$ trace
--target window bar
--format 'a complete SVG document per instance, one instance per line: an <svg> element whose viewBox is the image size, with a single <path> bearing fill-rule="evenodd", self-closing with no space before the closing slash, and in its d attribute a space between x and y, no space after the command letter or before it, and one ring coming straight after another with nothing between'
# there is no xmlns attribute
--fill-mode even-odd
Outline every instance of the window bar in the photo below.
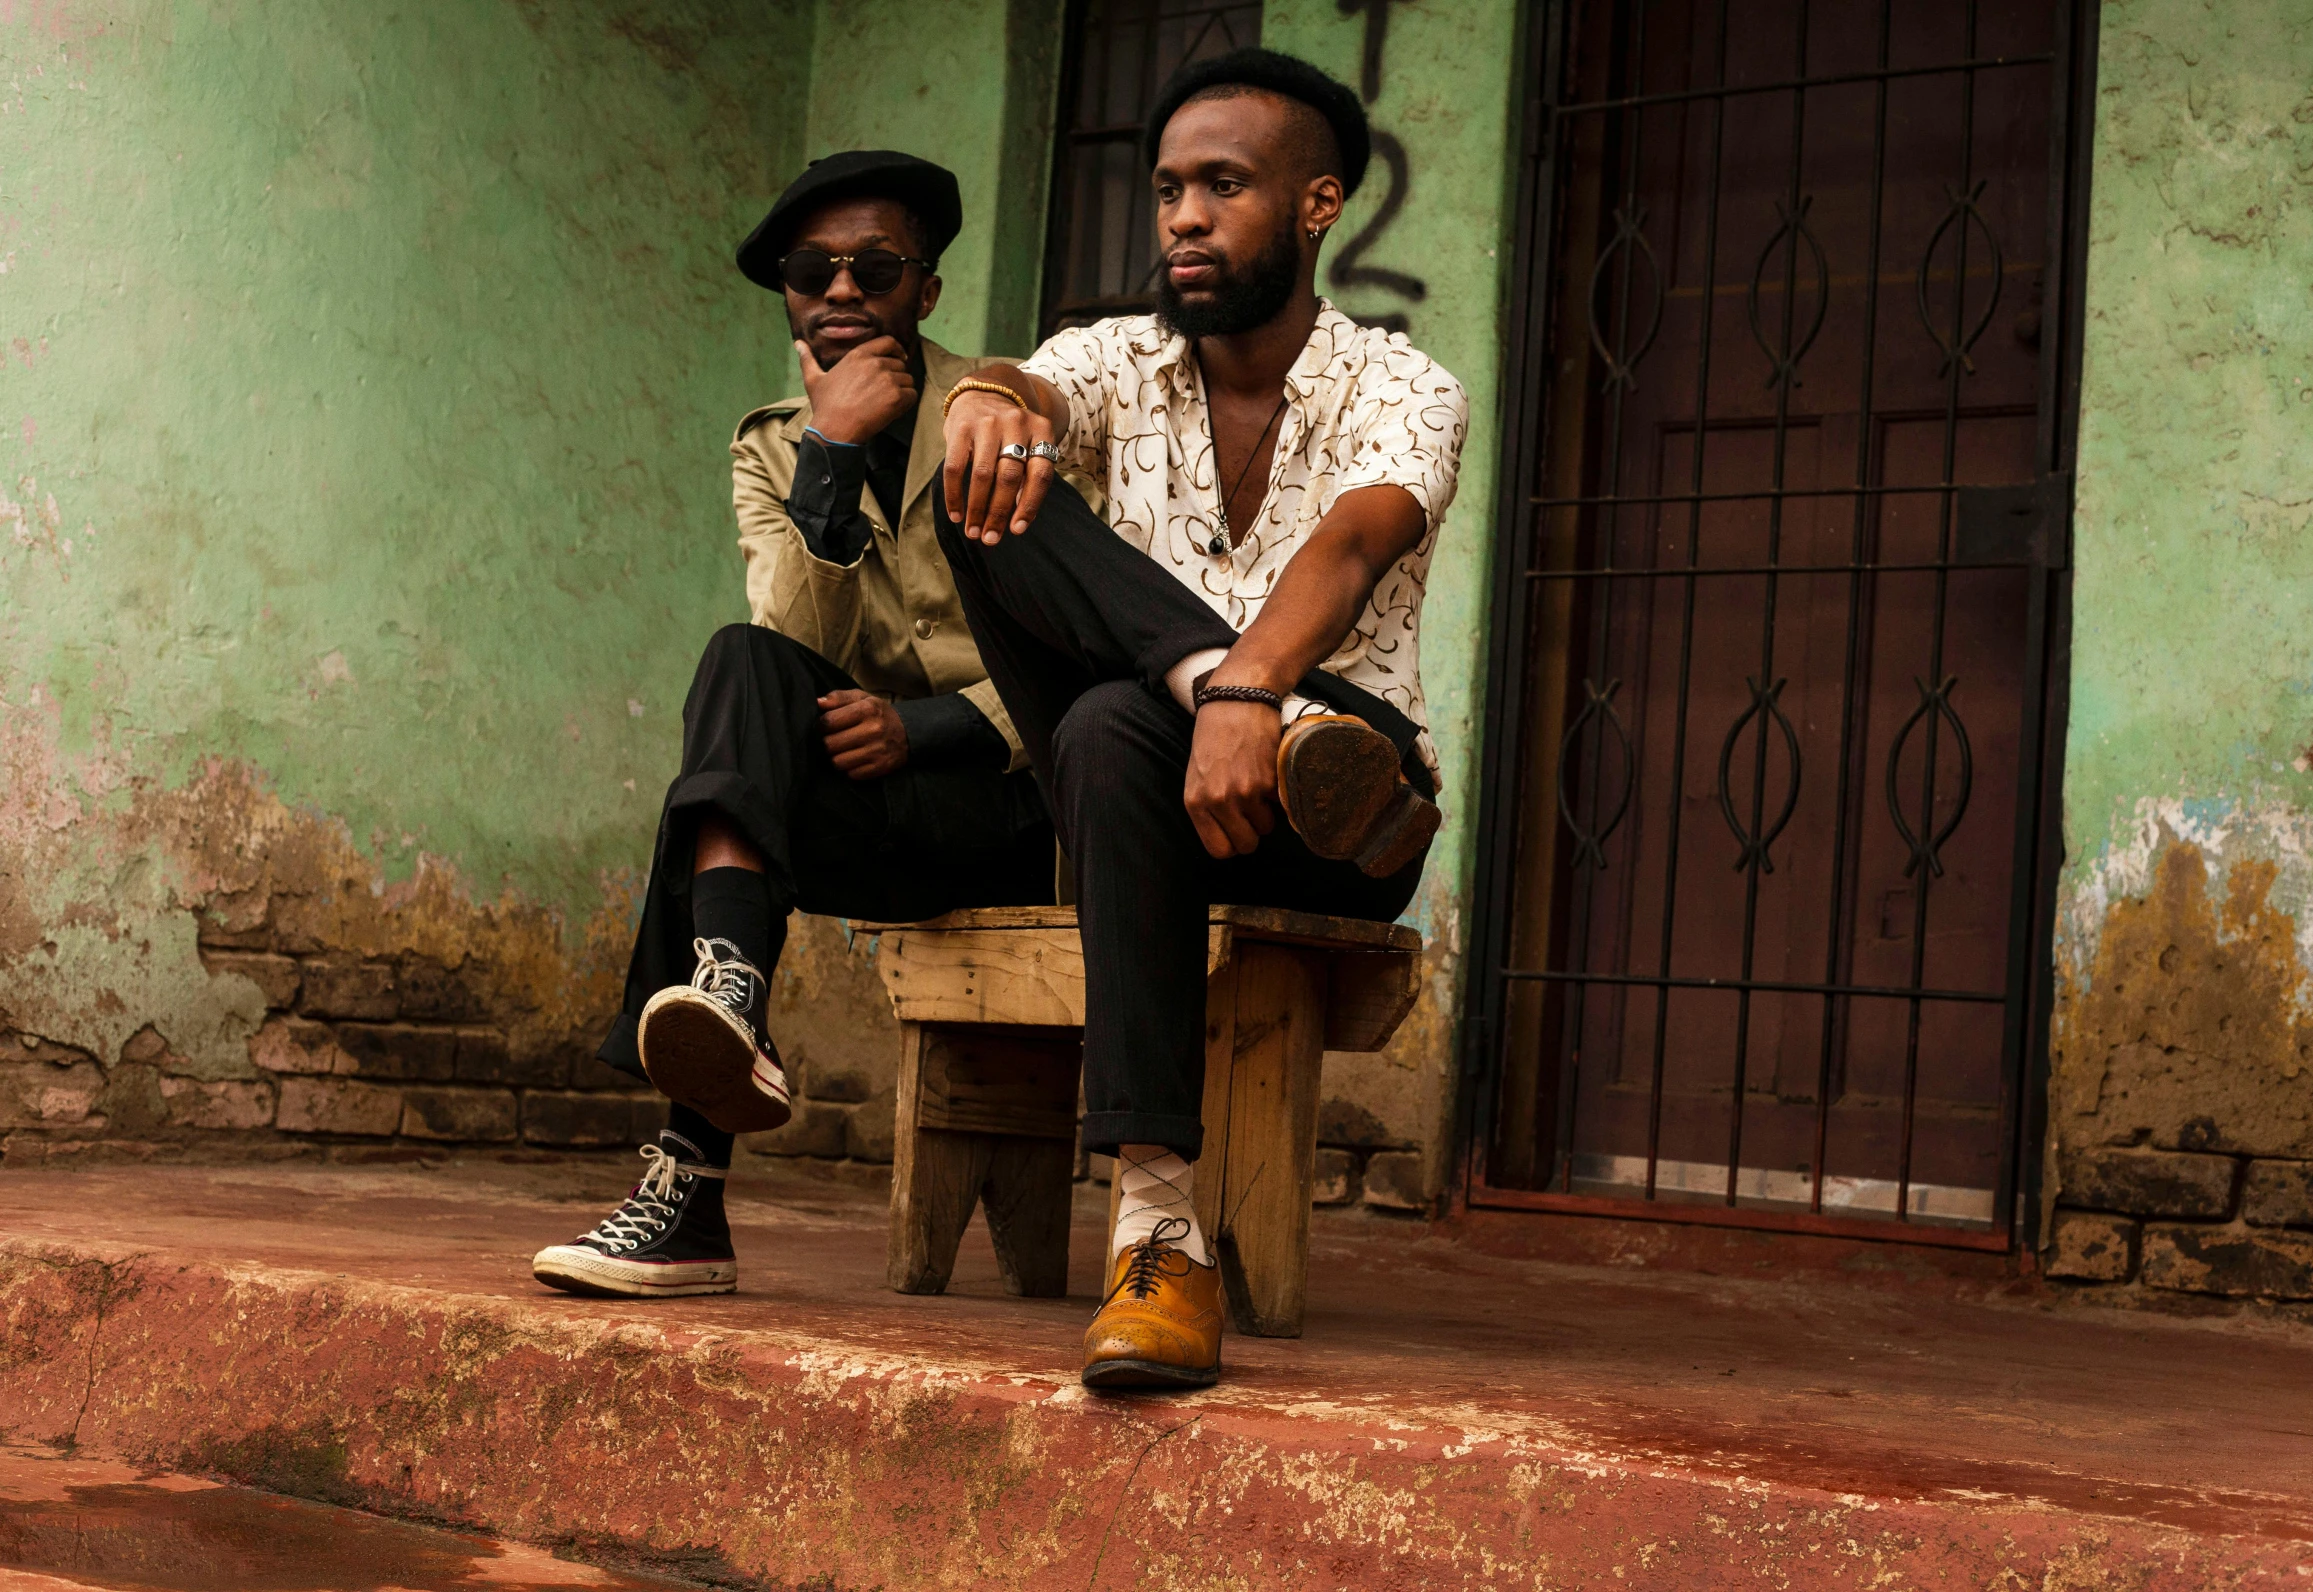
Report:
<svg viewBox="0 0 2313 1592"><path fill-rule="evenodd" d="M1974 194L1973 163L1974 72L1962 76L1962 176L1955 200L1956 226L1951 342L1946 349L1948 364L1942 467L1943 481L1952 482L1955 468L1960 382L1972 367L1966 355L1974 340L1967 332L1966 291L1970 215ZM1931 862L1935 822L1935 782L1939 721L1951 711L1925 713L1921 833L1928 837L1930 865L1918 867L1914 900L1911 984L1924 984L1927 916L1933 878L1940 870ZM1908 1204L1916 1123L1921 1001L1912 1001L1907 1022L1896 1220L1909 1220ZM1943 642L1948 603L1949 571L1936 573L1928 679L1939 698L1944 691ZM1938 530L1938 558L1950 557L1956 518L1956 492L1948 496ZM1964 53L1973 58L1977 36L1978 0L1967 0ZM1994 237L1993 307L2000 292L1997 247ZM1989 308L1975 334L1991 321ZM1891 748L1891 757L1901 753L1900 743ZM1939 240L1931 235L1930 250Z"/></svg>
<svg viewBox="0 0 2313 1592"><path fill-rule="evenodd" d="M1775 702L1774 658L1779 576L1772 570L1765 576L1760 673L1753 684L1756 725L1752 777L1752 831L1743 860L1746 874L1740 974L1746 982L1754 978L1760 877L1772 866L1767 849L1772 839L1764 819L1770 711L1781 717ZM1807 89L1794 90L1790 182L1783 237L1785 261L1780 351L1773 376L1777 389L1772 459L1773 485L1779 494L1785 482L1790 395L1805 348L1794 344L1800 245L1805 234L1804 163ZM1731 1096L1725 1205L1737 1205L1747 1074L1751 989L1739 992ZM1810 9L1808 0L1800 0L1795 9L1796 77L1805 80ZM1783 498L1770 497L1767 540L1769 564L1779 559ZM1820 276L1817 330L1828 307L1828 271ZM1790 775L1795 802L1801 770L1794 740ZM1753 273L1754 332L1756 328L1756 289L1765 259Z"/></svg>
<svg viewBox="0 0 2313 1592"><path fill-rule="evenodd" d="M1688 518L1686 569L1692 571L1699 564L1701 507L1716 292L1707 291L1715 281L1723 165L1726 100L1713 99L1712 139L1702 265L1705 290L1700 308L1694 428L1690 477L1695 491ZM1657 965L1663 978L1669 976L1675 924L1685 754L1691 695L1691 671L1697 586L1691 572L1683 582L1679 662L1672 752L1664 895ZM1655 1005L1655 1029L1651 1060L1644 1198L1656 1198L1670 994L1668 986L1658 989ZM1716 82L1726 81L1730 0L1718 0Z"/></svg>
<svg viewBox="0 0 2313 1592"><path fill-rule="evenodd" d="M1851 780L1856 726L1865 577L1859 567L1849 577L1830 888L1830 916L1824 979L1827 989L1839 982L1853 909L1845 894L1850 842ZM1877 301L1882 243L1885 156L1889 105L1888 81L1883 77L1876 85L1866 281L1855 478L1860 487L1872 476ZM1839 998L1827 992L1823 1004L1812 1156L1811 1213L1822 1213L1835 1053L1847 1027L1839 1018ZM1867 554L1872 498L1857 496L1851 538L1851 560L1861 567ZM1893 0L1882 0L1878 40L1878 66L1887 68L1891 43Z"/></svg>
<svg viewBox="0 0 2313 1592"><path fill-rule="evenodd" d="M1632 381L1630 374L1631 295L1638 248L1623 246L1612 358L1608 360L1611 414L1602 474L1608 485L1619 486L1624 412ZM1570 1189L1574 1119L1579 1108L1579 1076L1587 1016L1587 985L1576 983L1566 1016L1562 1052L1567 1059L1561 1090L1563 1107L1559 1115L1561 1189ZM1588 968L1593 910L1604 863L1575 869L1581 901L1572 918L1577 927L1574 967ZM1621 245L1622 216L1636 216L1644 116L1629 118L1617 238L1608 248ZM1613 624L1612 583L1608 581L1597 598L1591 681L1608 679ZM1643 83L1648 0L1637 0L1631 11L1628 64L1629 81ZM1598 754L1589 759L1587 809L1595 825L1607 727L1602 720L1598 730ZM1620 527L1618 510L1609 509L1604 536L1610 562ZM1597 312L1594 292L1584 303L1595 343ZM1658 271L1655 282L1658 295L1663 291Z"/></svg>

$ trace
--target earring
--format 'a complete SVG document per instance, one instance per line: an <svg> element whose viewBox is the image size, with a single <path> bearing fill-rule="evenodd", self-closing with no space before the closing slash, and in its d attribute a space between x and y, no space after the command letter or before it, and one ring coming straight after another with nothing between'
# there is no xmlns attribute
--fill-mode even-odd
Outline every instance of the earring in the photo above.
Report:
<svg viewBox="0 0 2313 1592"><path fill-rule="evenodd" d="M1316 229L1309 229L1307 233L1308 238L1312 241L1318 241L1322 235L1320 230Z"/></svg>

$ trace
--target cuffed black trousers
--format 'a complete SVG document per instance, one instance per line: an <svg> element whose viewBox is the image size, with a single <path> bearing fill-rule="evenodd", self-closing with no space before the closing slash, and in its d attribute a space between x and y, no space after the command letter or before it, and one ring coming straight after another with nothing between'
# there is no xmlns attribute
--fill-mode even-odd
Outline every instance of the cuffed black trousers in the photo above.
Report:
<svg viewBox="0 0 2313 1592"><path fill-rule="evenodd" d="M1195 720L1165 691L1164 673L1192 652L1233 645L1237 633L1172 574L1121 538L1067 484L1056 482L1032 528L991 548L966 538L937 503L935 521L979 650L1028 751L1073 870L1086 967L1083 1142L1093 1152L1113 1154L1121 1144L1160 1144L1194 1161L1200 1152L1208 905L1261 905L1384 921L1398 917L1411 899L1427 854L1388 879L1367 878L1352 862L1318 859L1281 819L1251 856L1216 861L1205 852L1182 801ZM1417 727L1383 700L1320 670L1301 681L1300 693L1362 718L1397 744L1408 779L1427 795L1433 783L1413 750Z"/></svg>
<svg viewBox="0 0 2313 1592"><path fill-rule="evenodd" d="M774 926L791 910L869 920L915 921L962 907L1050 903L1054 895L1053 831L1032 776L977 768L904 768L891 776L861 781L836 771L817 728L819 696L857 684L832 662L775 630L735 623L717 632L706 646L685 705L681 771L667 791L620 1016L597 1053L608 1065L641 1076L634 1034L643 1006L658 989L689 981L694 967L689 895L698 820L711 810L733 822L763 856Z"/></svg>

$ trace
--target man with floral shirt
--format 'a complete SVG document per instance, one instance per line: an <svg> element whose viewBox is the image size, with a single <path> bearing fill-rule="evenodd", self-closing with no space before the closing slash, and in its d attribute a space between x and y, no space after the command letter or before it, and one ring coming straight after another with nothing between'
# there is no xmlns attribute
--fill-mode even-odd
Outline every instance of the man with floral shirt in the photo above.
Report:
<svg viewBox="0 0 2313 1592"><path fill-rule="evenodd" d="M1418 664L1420 604L1438 526L1453 494L1467 409L1460 384L1400 336L1357 326L1315 293L1322 240L1367 167L1370 137L1358 97L1304 61L1247 49L1185 67L1160 94L1147 135L1164 257L1157 312L1058 333L1024 364L982 366L949 397L939 533L983 660L1037 772L1074 872L1086 964L1085 1145L1118 1156L1119 1215L1105 1301L1087 1336L1083 1381L1094 1388L1207 1385L1219 1375L1219 1271L1190 1206L1191 1166L1201 1148L1205 917L1215 901L1389 920L1410 902L1440 816ZM1062 467L1101 483L1106 521L1055 474Z"/></svg>

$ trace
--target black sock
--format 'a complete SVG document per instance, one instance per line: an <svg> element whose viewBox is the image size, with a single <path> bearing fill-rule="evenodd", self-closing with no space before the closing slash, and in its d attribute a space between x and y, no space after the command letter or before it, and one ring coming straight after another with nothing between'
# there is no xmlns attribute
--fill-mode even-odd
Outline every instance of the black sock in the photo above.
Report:
<svg viewBox="0 0 2313 1592"><path fill-rule="evenodd" d="M684 1160L693 1160L717 1168L727 1168L731 1165L735 1135L716 1127L695 1109L675 1101L670 1108L667 1125L661 1136L660 1148ZM686 1143L667 1143L676 1137Z"/></svg>
<svg viewBox="0 0 2313 1592"><path fill-rule="evenodd" d="M784 942L784 915L776 920L763 874L735 866L701 870L691 879L691 917L695 936L722 939L736 945L741 955L768 979Z"/></svg>

